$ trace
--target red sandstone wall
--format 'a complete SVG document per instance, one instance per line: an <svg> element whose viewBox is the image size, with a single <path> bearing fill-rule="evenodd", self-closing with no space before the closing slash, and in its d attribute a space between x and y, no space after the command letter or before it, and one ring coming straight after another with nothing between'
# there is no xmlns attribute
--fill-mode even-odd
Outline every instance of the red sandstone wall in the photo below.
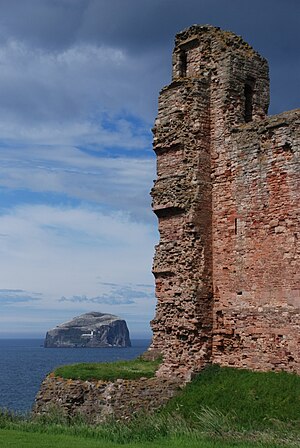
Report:
<svg viewBox="0 0 300 448"><path fill-rule="evenodd" d="M154 132L154 148L157 154L157 171L158 177L152 190L153 208L158 217L160 237L160 241L156 249L153 267L153 271L156 281L157 308L155 317L152 322L153 334L152 350L157 349L164 353L164 362L158 373L162 376L174 375L174 371L179 376L187 378L194 369L200 370L211 357L212 329L211 218L211 197L209 135L209 97L207 80L201 79L192 82L186 81L175 83L162 91L159 103L159 112ZM201 179L199 183L199 172Z"/></svg>
<svg viewBox="0 0 300 448"><path fill-rule="evenodd" d="M249 124L237 130L227 145L226 153L221 154L213 172L213 278L215 299L214 314L213 362L228 365L262 370L273 369L282 369L300 372L300 274L299 263L300 255L299 234L300 209L300 130L299 126L300 110L267 119L259 124Z"/></svg>
<svg viewBox="0 0 300 448"><path fill-rule="evenodd" d="M153 207L159 221L160 242L156 249L153 268L156 284L157 307L155 317L152 322L153 334L152 350L157 349L164 354L164 362L158 374L167 376L176 374L187 379L192 371L198 371L208 362L258 369L283 369L299 372L299 288L299 205L300 201L299 168L299 110L266 119L269 101L268 63L237 35L208 26L193 26L176 36L173 58L173 83L162 91L159 100L159 111L154 130L154 149L157 155L157 180L152 191Z"/></svg>

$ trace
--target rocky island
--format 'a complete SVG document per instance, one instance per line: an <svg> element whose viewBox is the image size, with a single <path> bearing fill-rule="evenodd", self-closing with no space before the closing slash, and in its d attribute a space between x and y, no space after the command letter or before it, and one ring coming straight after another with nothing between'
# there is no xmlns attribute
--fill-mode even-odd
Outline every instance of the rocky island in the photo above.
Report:
<svg viewBox="0 0 300 448"><path fill-rule="evenodd" d="M48 331L44 343L44 347L49 348L63 348L86 347L92 348L107 347L130 347L131 343L128 329L126 321L115 315L97 312L90 312L81 315Z"/></svg>

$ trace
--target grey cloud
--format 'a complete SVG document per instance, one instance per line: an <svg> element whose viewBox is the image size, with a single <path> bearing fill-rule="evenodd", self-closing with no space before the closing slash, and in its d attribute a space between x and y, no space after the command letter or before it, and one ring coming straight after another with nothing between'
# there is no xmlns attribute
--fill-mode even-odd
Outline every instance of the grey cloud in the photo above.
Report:
<svg viewBox="0 0 300 448"><path fill-rule="evenodd" d="M27 0L23 2L16 0L2 0L1 4L2 12L2 37L16 37L21 40L28 42L32 45L52 49L59 49L66 48L79 40L101 44L112 43L119 46L145 47L145 43L152 46L154 42L160 40L159 33L155 33L155 22L158 22L158 9L163 16L168 13L169 1L163 2L156 0L142 2L134 0L112 0L64 0L57 1L41 0Z"/></svg>
<svg viewBox="0 0 300 448"><path fill-rule="evenodd" d="M124 286L120 286L111 292L111 295L116 294L117 296L130 298L131 299L137 299L152 298L153 296L153 292L149 292L144 290L140 290L131 286L122 285Z"/></svg>
<svg viewBox="0 0 300 448"><path fill-rule="evenodd" d="M0 305L9 305L21 303L25 303L42 300L41 299L42 295L41 293L29 292L19 289L0 289Z"/></svg>
<svg viewBox="0 0 300 448"><path fill-rule="evenodd" d="M149 123L153 121L156 110L157 90L170 81L171 53L175 33L194 23L210 23L240 34L269 60L274 78L271 85L274 98L271 113L291 108L300 103L299 90L296 83L299 78L300 65L298 53L300 4L298 0L281 2L254 0L250 2L238 0L223 2L219 0L191 0L184 2L177 0L125 0L62 0L58 2L46 0L28 0L24 3L17 0L1 0L2 21L0 27L3 43L9 46L14 39L25 44L27 65L18 66L15 72L8 70L6 79L2 73L0 80L2 86L0 104L3 109L3 118L12 115L12 119L22 119L24 123L74 120L91 114L98 106L101 111L106 109L115 113L126 110L133 114L141 116ZM100 59L91 53L91 58L82 62L75 58L62 61L62 54L66 58L70 53L82 50L87 53L89 46L107 50L107 54ZM118 66L107 58L115 50L121 50L126 57Z"/></svg>
<svg viewBox="0 0 300 448"><path fill-rule="evenodd" d="M137 287L152 288L153 290L153 284L136 284Z"/></svg>
<svg viewBox="0 0 300 448"><path fill-rule="evenodd" d="M243 33L251 34L255 40L262 40L269 41L272 34L278 48L273 47L273 51L281 51L287 42L296 49L298 44L293 38L294 33L299 33L298 20L300 9L299 0L288 0L281 2L270 0L254 0L250 3L245 0L229 0L225 3L218 0L189 0L185 2L178 0L147 0L142 2L138 0L64 0L57 1L41 0L27 0L23 2L16 0L1 0L2 23L2 36L16 37L23 41L27 41L36 46L59 49L68 47L78 42L85 42L109 45L114 45L125 48L133 48L137 51L144 51L148 48L150 52L154 48L172 44L174 33L194 23L207 23L231 29L238 33Z"/></svg>
<svg viewBox="0 0 300 448"><path fill-rule="evenodd" d="M152 299L154 295L153 291L145 290L145 286L145 285L136 285L130 285L118 284L106 282L98 282L102 285L106 286L110 286L110 290L101 294L101 295L94 297L88 297L85 295L77 295L70 297L61 297L58 302L63 302L99 304L116 305L124 305L137 303L136 300L148 299ZM148 289L148 284L146 286Z"/></svg>
<svg viewBox="0 0 300 448"><path fill-rule="evenodd" d="M105 295L101 296L91 297L89 298L84 295L82 296L74 296L67 298L63 296L59 301L60 302L84 303L96 304L117 305L124 305L136 303L133 300L124 298L118 298L110 297Z"/></svg>
<svg viewBox="0 0 300 448"><path fill-rule="evenodd" d="M7 36L10 38L15 37L21 40L30 42L31 44L53 49L63 48L72 44L81 25L85 10L89 7L90 0L62 0L58 1L48 0L28 0L24 1L14 0L1 0L1 11L2 15L1 26L1 35L3 40Z"/></svg>
<svg viewBox="0 0 300 448"><path fill-rule="evenodd" d="M25 135L29 126L43 135L43 122L55 131L61 124L89 122L101 128L103 118L105 114L111 117L111 122L117 123L118 114L126 112L133 116L139 116L148 122L147 127L149 128L155 114L157 92L161 85L163 77L161 68L153 72L153 61L144 56L138 58L121 52L118 48L99 46L74 45L64 52L54 54L45 50L39 50L27 46L20 42L8 42L0 48L0 62L2 67L0 74L0 116L5 125L2 137L6 137L5 130L14 125L16 134L20 133L19 129L23 127ZM130 121L123 118L123 123L130 125Z"/></svg>
<svg viewBox="0 0 300 448"><path fill-rule="evenodd" d="M0 289L0 294L4 294L2 293L6 294L7 292L7 294L12 293L23 293L24 291L20 289Z"/></svg>
<svg viewBox="0 0 300 448"><path fill-rule="evenodd" d="M116 287L119 285L116 283L108 282L104 282L100 281L102 282L99 281L98 283L105 286L111 286Z"/></svg>
<svg viewBox="0 0 300 448"><path fill-rule="evenodd" d="M281 90L285 91L285 97L290 96L295 85L289 86L286 66L296 59L296 71L299 79L299 60L298 53L300 4L298 0L287 0L282 2L271 0L255 0L251 2L238 0L229 0L225 2L218 0L191 0L184 2L177 0L125 0L63 0L59 2L46 0L28 0L24 3L17 0L2 0L1 5L2 18L1 27L2 39L17 39L31 46L47 51L62 51L83 44L119 48L130 53L129 61L133 71L123 71L123 79L127 77L127 82L123 83L122 78L111 77L115 87L118 91L118 81L124 90L129 90L129 95L120 95L126 105L131 93L134 97L135 108L139 111L142 100L133 91L140 89L144 92L145 100L153 115L154 92L169 80L171 60L170 54L175 33L194 23L209 23L239 33L271 62L271 71L280 71L282 81L274 80L272 89L275 95L279 95ZM106 76L96 76L99 86L104 83L105 87L113 88L105 83L105 78L110 80L113 68L102 66ZM88 84L91 82L90 69L82 72L80 79ZM282 108L288 107L290 101L286 98ZM51 97L44 95L45 99L51 104ZM58 96L54 99L60 104L64 97L60 101ZM80 95L80 88L79 95L84 103L84 95ZM130 88L130 79L134 88ZM62 104L63 111L67 105ZM70 100L68 104L72 109Z"/></svg>

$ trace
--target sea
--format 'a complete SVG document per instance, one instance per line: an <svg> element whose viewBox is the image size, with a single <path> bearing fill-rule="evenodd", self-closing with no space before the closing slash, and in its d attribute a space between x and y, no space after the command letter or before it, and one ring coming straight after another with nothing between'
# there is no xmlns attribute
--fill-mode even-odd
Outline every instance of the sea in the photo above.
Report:
<svg viewBox="0 0 300 448"><path fill-rule="evenodd" d="M37 339L0 339L0 409L4 409L23 414L30 412L34 403L34 399L45 376L58 366L82 362L111 362L119 360L129 360L134 358L143 353L149 347L150 341L145 339L135 340L131 340L132 347L120 348L43 348L43 340Z"/></svg>

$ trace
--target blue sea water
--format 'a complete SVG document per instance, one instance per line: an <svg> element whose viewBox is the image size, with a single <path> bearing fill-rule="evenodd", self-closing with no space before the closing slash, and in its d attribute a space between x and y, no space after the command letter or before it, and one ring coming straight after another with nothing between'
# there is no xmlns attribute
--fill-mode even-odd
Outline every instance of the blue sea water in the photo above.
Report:
<svg viewBox="0 0 300 448"><path fill-rule="evenodd" d="M124 348L65 348L61 349L57 348L43 348L43 340L35 339L0 339L0 407L18 412L26 412L31 410L36 395L40 385L45 376L58 366L80 362L107 362L119 360L132 359L144 352L149 347L150 340L132 340L132 347Z"/></svg>

